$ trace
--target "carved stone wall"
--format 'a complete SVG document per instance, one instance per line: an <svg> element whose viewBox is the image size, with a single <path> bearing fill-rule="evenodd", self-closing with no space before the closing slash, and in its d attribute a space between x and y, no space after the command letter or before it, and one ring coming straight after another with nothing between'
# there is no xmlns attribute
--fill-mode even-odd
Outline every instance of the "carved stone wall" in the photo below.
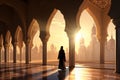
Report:
<svg viewBox="0 0 120 80"><path fill-rule="evenodd" d="M88 0L100 8L104 9L105 8L109 6L110 6L111 2L111 0Z"/></svg>

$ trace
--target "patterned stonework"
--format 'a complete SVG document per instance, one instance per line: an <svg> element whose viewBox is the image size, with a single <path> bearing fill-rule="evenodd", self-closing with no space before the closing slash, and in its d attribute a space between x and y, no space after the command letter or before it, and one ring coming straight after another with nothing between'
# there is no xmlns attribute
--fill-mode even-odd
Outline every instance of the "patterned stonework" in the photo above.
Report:
<svg viewBox="0 0 120 80"><path fill-rule="evenodd" d="M91 2L101 8L103 8L101 9L108 7L106 6L110 6L111 0L88 0Z"/></svg>

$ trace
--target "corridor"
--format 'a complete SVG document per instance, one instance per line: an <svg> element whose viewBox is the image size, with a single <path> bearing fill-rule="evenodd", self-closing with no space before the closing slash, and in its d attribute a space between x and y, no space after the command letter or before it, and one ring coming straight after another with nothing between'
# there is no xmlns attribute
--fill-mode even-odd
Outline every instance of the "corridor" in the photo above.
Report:
<svg viewBox="0 0 120 80"><path fill-rule="evenodd" d="M120 75L115 73L115 64L99 64L95 63L95 64L90 63L82 64L76 64L75 68L73 69L68 69L70 68L66 66L66 70L62 71L57 69L57 65L51 64L50 64L46 66L41 65L36 63L32 64L33 63L29 64L14 64L9 63L5 64L1 64L0 69L1 67L0 72L0 80L120 80Z"/></svg>

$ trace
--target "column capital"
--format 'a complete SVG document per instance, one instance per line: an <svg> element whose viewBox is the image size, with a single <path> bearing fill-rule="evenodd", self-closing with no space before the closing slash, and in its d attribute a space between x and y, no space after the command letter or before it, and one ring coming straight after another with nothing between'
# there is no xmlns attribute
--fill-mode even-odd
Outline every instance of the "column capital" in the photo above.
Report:
<svg viewBox="0 0 120 80"><path fill-rule="evenodd" d="M103 36L99 39L98 39L100 43L104 44L107 40L107 36Z"/></svg>
<svg viewBox="0 0 120 80"><path fill-rule="evenodd" d="M74 37L76 33L80 30L80 26L77 24L75 19L71 20L66 20L65 32L67 33L68 37Z"/></svg>
<svg viewBox="0 0 120 80"><path fill-rule="evenodd" d="M30 37L29 39L28 37L25 43L27 44L25 45L30 45L31 41Z"/></svg>
<svg viewBox="0 0 120 80"><path fill-rule="evenodd" d="M16 40L14 43L15 46L19 44L18 43Z"/></svg>
<svg viewBox="0 0 120 80"><path fill-rule="evenodd" d="M5 43L5 47L9 47L10 45L10 43Z"/></svg>
<svg viewBox="0 0 120 80"><path fill-rule="evenodd" d="M48 32L44 31L40 31L40 36L41 40L43 43L48 41L48 40L50 36L50 34Z"/></svg>
<svg viewBox="0 0 120 80"><path fill-rule="evenodd" d="M29 44L31 40L29 37L26 42L27 43Z"/></svg>

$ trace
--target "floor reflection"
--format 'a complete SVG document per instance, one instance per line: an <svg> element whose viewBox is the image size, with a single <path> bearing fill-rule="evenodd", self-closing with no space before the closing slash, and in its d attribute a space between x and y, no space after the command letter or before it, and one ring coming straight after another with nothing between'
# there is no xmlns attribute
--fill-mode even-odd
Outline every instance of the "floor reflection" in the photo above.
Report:
<svg viewBox="0 0 120 80"><path fill-rule="evenodd" d="M58 70L58 80L64 80L66 76L66 70Z"/></svg>
<svg viewBox="0 0 120 80"><path fill-rule="evenodd" d="M66 70L58 70L58 68L59 67L50 65L44 66L43 66L39 64L27 64L29 65L21 64L22 65L18 64L1 64L0 69L0 80L120 80L120 74L118 74L114 73L115 69L113 68L115 68L114 64L107 64L103 65L97 64L83 64L83 65L81 64L76 66L75 68L71 69L70 70L67 66Z"/></svg>

